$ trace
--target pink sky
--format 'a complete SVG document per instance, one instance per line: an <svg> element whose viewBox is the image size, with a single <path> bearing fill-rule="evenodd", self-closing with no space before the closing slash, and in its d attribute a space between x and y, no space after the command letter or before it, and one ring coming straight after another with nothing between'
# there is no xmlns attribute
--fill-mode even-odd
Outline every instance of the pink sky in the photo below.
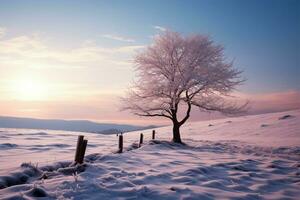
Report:
<svg viewBox="0 0 300 200"><path fill-rule="evenodd" d="M22 101L18 100L10 101L1 100L0 103L1 115L6 116L31 117L37 118L68 119L86 119L94 121L103 122L123 123L147 125L154 124L160 125L169 123L169 121L162 118L142 118L134 116L127 112L119 112L119 103L117 95L100 95L92 98L75 99L69 102L63 101ZM286 91L288 92L261 94L240 94L241 97L250 100L250 107L249 114L263 113L268 112L274 112L286 110L296 109L300 108L300 91ZM190 121L205 120L223 117L219 114L211 113L212 114L200 112L194 107Z"/></svg>

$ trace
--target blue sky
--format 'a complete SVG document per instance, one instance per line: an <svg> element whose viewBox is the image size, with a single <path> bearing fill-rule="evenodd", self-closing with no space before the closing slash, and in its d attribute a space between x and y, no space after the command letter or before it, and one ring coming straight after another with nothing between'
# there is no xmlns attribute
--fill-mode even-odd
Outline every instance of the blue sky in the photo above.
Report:
<svg viewBox="0 0 300 200"><path fill-rule="evenodd" d="M5 92L9 91L9 84L26 84L30 87L36 83L49 87L66 88L60 93L65 93L73 88L70 98L74 98L77 91L88 88L94 91L98 89L103 90L107 89L106 93L115 93L111 91L123 91L134 77L133 67L126 63L134 55L132 50L150 44L153 36L160 32L155 26L166 28L185 34L197 33L210 35L216 42L225 45L225 55L230 59L234 59L236 67L244 71L247 82L240 88L241 92L249 94L257 94L276 93L300 90L300 1L292 0L194 0L178 1L174 0L154 1L139 0L113 1L63 1L59 0L43 1L6 0L0 2L0 45L6 48L13 48L11 55L2 52L0 47L0 78L8 80L2 83L2 99L9 99ZM38 76L42 79L30 84L27 80L19 83L11 83L20 76L24 76L28 73L35 77ZM102 58L98 60L91 54L97 52L103 52ZM32 94L23 99L33 99L43 95ZM87 64L88 61L83 59L86 54L95 61ZM22 48L31 51L21 55ZM57 64L62 67L57 70L51 67ZM35 90L41 92L44 88L35 88ZM11 58L15 59L14 62L7 62ZM54 87L53 83L62 84ZM72 69L72 65L80 67ZM62 96L58 93L52 96ZM39 59L35 59L38 53ZM67 54L72 51L72 55Z"/></svg>
<svg viewBox="0 0 300 200"><path fill-rule="evenodd" d="M300 65L300 2L295 0L269 0L250 1L242 0L230 0L226 1L216 0L177 1L173 0L157 1L63 1L1 1L0 14L0 25L6 27L11 30L11 34L29 34L33 32L39 32L54 40L53 45L62 46L76 46L79 40L98 40L103 45L113 46L119 43L105 40L98 35L105 34L113 34L135 39L137 44L148 44L154 31L152 26L162 26L185 34L196 33L209 34L218 42L226 46L226 56L235 59L237 67L243 69L248 82L242 89L251 92L258 92L277 91L300 88Z"/></svg>

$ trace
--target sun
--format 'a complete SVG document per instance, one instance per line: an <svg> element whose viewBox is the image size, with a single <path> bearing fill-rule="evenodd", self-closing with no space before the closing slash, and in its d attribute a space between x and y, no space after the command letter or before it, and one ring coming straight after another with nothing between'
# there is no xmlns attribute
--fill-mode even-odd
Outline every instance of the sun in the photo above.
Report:
<svg viewBox="0 0 300 200"><path fill-rule="evenodd" d="M22 79L14 82L13 87L13 94L16 100L17 99L19 100L30 101L45 100L47 97L47 88L45 84L41 81L36 79Z"/></svg>

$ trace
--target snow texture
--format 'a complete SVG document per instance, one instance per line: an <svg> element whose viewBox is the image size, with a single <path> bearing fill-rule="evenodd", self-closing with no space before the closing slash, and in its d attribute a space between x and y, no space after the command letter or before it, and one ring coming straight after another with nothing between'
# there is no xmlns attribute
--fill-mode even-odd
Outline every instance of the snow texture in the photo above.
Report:
<svg viewBox="0 0 300 200"><path fill-rule="evenodd" d="M84 165L74 165L73 160L77 136L82 133L60 131L13 129L0 129L0 199L165 199L300 199L300 110L292 111L199 122L187 123L182 129L182 138L186 145L171 143L171 127L156 128L156 140L151 141L151 130L144 130L144 143L139 149L137 144L140 132L130 132L124 134L124 153L120 154L114 153L117 149L118 137L110 135L83 133L89 139L86 157Z"/></svg>

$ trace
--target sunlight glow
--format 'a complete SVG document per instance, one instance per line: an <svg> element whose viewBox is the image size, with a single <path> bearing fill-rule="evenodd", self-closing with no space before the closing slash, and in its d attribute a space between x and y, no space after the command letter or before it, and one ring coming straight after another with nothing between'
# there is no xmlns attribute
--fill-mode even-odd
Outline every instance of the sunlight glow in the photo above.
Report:
<svg viewBox="0 0 300 200"><path fill-rule="evenodd" d="M13 85L12 91L15 96L15 98L19 100L30 101L43 100L47 99L47 88L45 84L42 81L33 79L20 79L22 80L15 81Z"/></svg>

